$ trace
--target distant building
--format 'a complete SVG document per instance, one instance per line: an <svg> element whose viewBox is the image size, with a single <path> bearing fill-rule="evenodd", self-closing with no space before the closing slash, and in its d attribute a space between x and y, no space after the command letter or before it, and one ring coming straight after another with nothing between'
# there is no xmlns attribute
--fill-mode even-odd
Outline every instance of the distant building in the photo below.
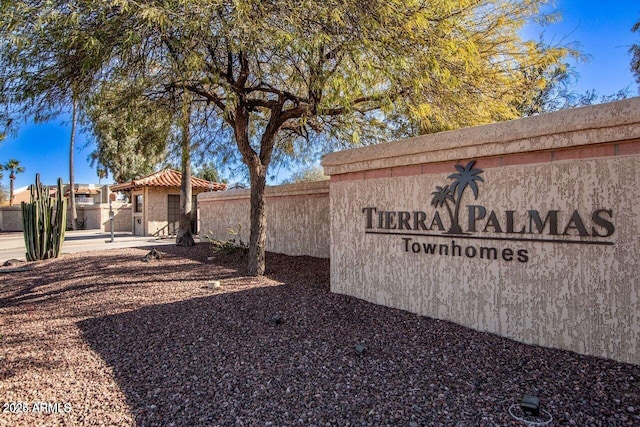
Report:
<svg viewBox="0 0 640 427"><path fill-rule="evenodd" d="M241 189L245 189L249 188L244 184L239 182L232 185L227 188L227 191Z"/></svg>
<svg viewBox="0 0 640 427"><path fill-rule="evenodd" d="M108 203L109 185L81 184L74 184L76 204L91 204ZM68 199L70 192L69 184L64 186L65 197Z"/></svg>
<svg viewBox="0 0 640 427"><path fill-rule="evenodd" d="M124 192L129 193L129 197L133 205L132 218L134 235L149 236L166 236L175 234L179 227L180 209L180 188L182 176L180 172L170 169L165 169L159 172L125 183L110 186L111 192ZM207 181L196 177L191 177L191 183L193 196L192 203L192 231L197 233L197 194L209 191L222 191L226 190L226 184Z"/></svg>
<svg viewBox="0 0 640 427"><path fill-rule="evenodd" d="M88 184L74 184L76 205L90 205L102 203L108 203L109 194L110 190L108 185ZM26 186L14 190L14 205L19 207L21 202L30 202L31 193L30 186ZM49 190L50 196L55 196L57 189L57 185L45 185ZM64 194L68 201L70 191L69 184L65 184L63 187Z"/></svg>

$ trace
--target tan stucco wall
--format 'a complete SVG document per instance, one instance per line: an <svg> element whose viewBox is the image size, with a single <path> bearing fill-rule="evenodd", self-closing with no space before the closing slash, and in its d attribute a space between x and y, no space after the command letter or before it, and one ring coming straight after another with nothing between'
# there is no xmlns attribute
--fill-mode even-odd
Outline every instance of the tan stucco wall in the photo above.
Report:
<svg viewBox="0 0 640 427"><path fill-rule="evenodd" d="M83 206L78 214L85 219L85 229L100 229L101 231L110 232L111 230L109 215L109 203ZM131 214L132 208L131 204L117 203L113 203L112 207L114 214L114 232L132 232L132 219Z"/></svg>
<svg viewBox="0 0 640 427"><path fill-rule="evenodd" d="M165 236L169 235L168 222L168 195L175 195L180 196L179 188L150 187L146 187L142 189L132 191L132 201L131 205L133 210L135 196L138 194L143 194L143 212L139 213L132 212L132 221L141 220L144 235L155 236ZM198 194L200 190L192 190L194 194Z"/></svg>
<svg viewBox="0 0 640 427"><path fill-rule="evenodd" d="M84 220L84 225L86 229L100 229L103 231L102 227L101 214L101 210L100 205L92 205L90 206L83 206L81 209L77 207L78 214L78 218Z"/></svg>
<svg viewBox="0 0 640 427"><path fill-rule="evenodd" d="M266 188L267 230L267 251L292 255L307 255L324 258L329 258L329 181L285 185ZM198 195L200 231L201 236L207 236L220 240L239 239L248 244L250 227L250 190L232 190L227 192L205 193ZM240 234L234 237L229 234L230 229L236 232L240 229Z"/></svg>
<svg viewBox="0 0 640 427"><path fill-rule="evenodd" d="M170 194L179 195L179 191L163 188L146 188L144 200L145 208L145 213L146 227L145 231L146 235L161 236L169 235L168 228L168 195Z"/></svg>
<svg viewBox="0 0 640 427"><path fill-rule="evenodd" d="M331 174L331 287L333 291L505 336L525 342L640 364L640 133L640 99L636 98L622 102L553 114L537 118L445 133L441 142L436 135L365 149L331 154L324 162L326 174ZM489 227L487 233L448 237L439 231L415 232L434 236L365 234L365 207L376 207L380 210L434 212L431 203L436 186L450 185L455 163L465 165L470 159L478 159L476 166L483 170L477 201L468 189L461 206L476 204L496 211L504 226L506 209L517 212L559 210L559 223L567 222L575 209L579 211L591 233L591 213L598 209L612 209L615 232L605 239L574 236L536 236L544 239L609 241L613 245L489 240L493 237L506 237ZM468 246L497 248L498 260L414 252L408 244L437 243L451 247L453 241L464 250ZM506 261L499 256L504 249L527 250L528 262ZM439 208L443 221L449 221L445 208ZM505 149L515 143L521 151Z"/></svg>
<svg viewBox="0 0 640 427"><path fill-rule="evenodd" d="M128 203L126 204L119 204L113 203L114 221L114 232L132 232L132 205ZM106 213L104 207L102 210L102 230L110 232L111 228L109 218L109 210L107 204Z"/></svg>
<svg viewBox="0 0 640 427"><path fill-rule="evenodd" d="M110 231L109 216L109 204L95 205L87 205L77 206L78 219L84 222L84 229L98 229L102 231ZM17 206L9 207L0 207L0 230L7 231L23 231L21 207ZM132 231L131 204L113 203L115 227L113 231L128 232ZM67 213L67 225L70 226L70 210Z"/></svg>
<svg viewBox="0 0 640 427"><path fill-rule="evenodd" d="M0 208L0 230L5 231L23 231L21 206L4 206Z"/></svg>

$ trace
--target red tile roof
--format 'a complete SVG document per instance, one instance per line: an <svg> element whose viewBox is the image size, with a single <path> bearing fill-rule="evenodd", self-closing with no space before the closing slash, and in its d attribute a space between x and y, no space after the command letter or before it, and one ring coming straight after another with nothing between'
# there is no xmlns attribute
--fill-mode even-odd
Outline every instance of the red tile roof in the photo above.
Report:
<svg viewBox="0 0 640 427"><path fill-rule="evenodd" d="M143 187L180 187L182 175L181 173L172 169L165 169L156 173L125 183L117 184L110 187L112 191L127 191ZM191 176L191 181L192 189L201 189L207 191L222 191L226 189L226 184L212 182Z"/></svg>
<svg viewBox="0 0 640 427"><path fill-rule="evenodd" d="M90 189L86 187L79 187L79 188L75 190L75 192L76 196L81 195L95 195L100 193L99 190L95 189ZM69 196L70 192L69 188L64 192L65 196Z"/></svg>

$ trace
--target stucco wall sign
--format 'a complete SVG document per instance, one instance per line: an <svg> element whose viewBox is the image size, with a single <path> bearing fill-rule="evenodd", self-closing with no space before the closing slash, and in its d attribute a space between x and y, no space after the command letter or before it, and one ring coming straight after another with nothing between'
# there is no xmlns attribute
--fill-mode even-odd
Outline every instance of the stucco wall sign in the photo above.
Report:
<svg viewBox="0 0 640 427"><path fill-rule="evenodd" d="M326 175L330 175L331 291L380 304L494 333L524 342L640 364L640 199L640 97L605 104L401 140L329 154L322 160Z"/></svg>
<svg viewBox="0 0 640 427"><path fill-rule="evenodd" d="M408 253L483 259L527 263L532 255L528 249L517 246L521 242L538 242L558 244L613 245L613 241L606 239L614 234L613 210L609 208L599 208L589 212L581 212L578 208L571 211L530 209L525 211L509 210L495 210L480 204L467 204L462 206L464 200L473 195L473 201L478 200L480 184L484 182L481 169L474 167L476 161L470 161L465 166L455 165L457 172L447 176L451 183L437 187L431 194L431 209L422 211L392 210L379 207L363 207L364 233L372 235L396 235L400 238L399 243L400 250ZM460 242L475 239L497 241L496 246L465 244Z"/></svg>

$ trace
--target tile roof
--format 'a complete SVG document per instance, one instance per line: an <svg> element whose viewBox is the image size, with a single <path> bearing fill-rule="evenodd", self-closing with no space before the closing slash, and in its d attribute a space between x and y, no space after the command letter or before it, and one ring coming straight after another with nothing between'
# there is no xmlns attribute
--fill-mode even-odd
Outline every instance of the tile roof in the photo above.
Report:
<svg viewBox="0 0 640 427"><path fill-rule="evenodd" d="M112 191L127 191L138 188L145 187L180 187L182 175L181 173L172 169L165 169L156 173L125 183L117 184L110 187ZM208 191L222 191L226 189L226 184L213 182L191 176L191 181L192 189L202 189Z"/></svg>
<svg viewBox="0 0 640 427"><path fill-rule="evenodd" d="M78 187L75 191L76 196L81 195L95 195L100 193L98 189L91 189L87 187ZM70 189L67 189L64 194L67 196L70 194Z"/></svg>

